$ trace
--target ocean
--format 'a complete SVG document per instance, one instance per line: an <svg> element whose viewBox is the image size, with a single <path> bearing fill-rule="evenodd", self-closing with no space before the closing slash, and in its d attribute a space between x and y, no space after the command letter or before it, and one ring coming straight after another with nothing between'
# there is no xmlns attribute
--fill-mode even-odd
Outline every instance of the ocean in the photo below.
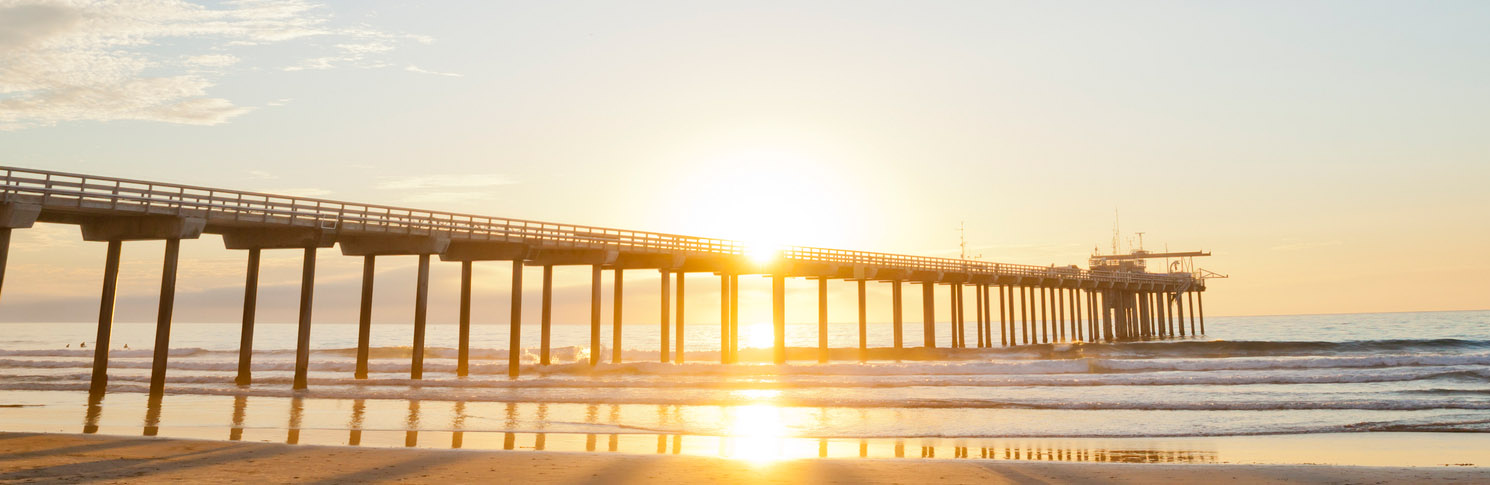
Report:
<svg viewBox="0 0 1490 485"><path fill-rule="evenodd" d="M507 378L506 325L473 325L470 377L455 377L455 325L430 325L423 380L409 380L410 325L374 325L369 379L353 380L356 326L341 324L314 325L308 392L292 392L295 325L259 324L255 332L254 383L244 388L234 384L239 325L178 323L173 328L167 394L159 404L146 402L154 324L116 324L108 393L102 402L87 403L94 323L0 323L0 430L134 434L335 444L685 453L738 457L884 456L970 458L1161 462L1277 462L1285 449L1309 462L1379 464L1375 443L1398 464L1461 464L1490 447L1490 311L1207 318L1204 337L1124 343L1069 343L939 351L936 360L857 361L857 323L830 324L834 362L718 364L718 325L688 325L685 365L658 363L658 325L627 324L621 364L586 365L588 325L553 325L553 365L537 366L538 327L524 324L522 378ZM742 359L769 360L769 325L741 323ZM788 325L788 346L805 359L815 355L817 323ZM888 323L870 323L870 347L885 347L891 342ZM919 325L907 324L905 342L920 342ZM602 341L611 342L607 321Z"/></svg>

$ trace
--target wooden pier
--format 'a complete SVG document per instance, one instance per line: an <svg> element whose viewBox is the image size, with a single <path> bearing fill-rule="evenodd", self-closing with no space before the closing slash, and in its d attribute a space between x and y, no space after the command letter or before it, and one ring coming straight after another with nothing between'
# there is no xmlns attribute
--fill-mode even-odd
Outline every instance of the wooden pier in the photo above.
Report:
<svg viewBox="0 0 1490 485"><path fill-rule="evenodd" d="M523 267L543 268L540 366L549 364L553 266L590 266L592 276L589 365L601 363L601 287L604 270L614 278L612 363L621 362L623 273L628 270L658 271L661 277L660 362L684 363L685 280L689 272L716 276L721 290L721 364L738 362L738 276L765 275L772 281L775 364L786 364L785 279L802 278L818 280L819 330L817 362L830 361L827 340L827 289L830 279L856 282L858 298L858 361L868 360L866 286L869 282L888 283L892 289L893 349L903 349L902 284L921 284L924 348L937 347L934 304L938 286L949 288L951 347L967 348L964 308L968 289L974 290L976 348L1032 344L1142 340L1204 334L1203 276L1193 273L1155 273L1038 266L794 246L774 248L763 258L760 249L729 240L450 213L22 168L0 167L0 289L12 229L30 227L36 222L80 225L83 240L107 243L91 392L104 391L122 242L159 239L166 242L150 391L158 396L164 388L180 241L218 233L228 249L248 252L237 383L251 384L251 358L260 255L263 250L296 250L304 254L293 388L306 389L315 262L321 248L339 247L343 256L362 256L364 265L355 378L366 378L375 264L378 256L416 256L418 265L410 378L422 379L430 258L462 264L457 375L468 374L472 263L505 261L512 266L508 375L519 376Z"/></svg>

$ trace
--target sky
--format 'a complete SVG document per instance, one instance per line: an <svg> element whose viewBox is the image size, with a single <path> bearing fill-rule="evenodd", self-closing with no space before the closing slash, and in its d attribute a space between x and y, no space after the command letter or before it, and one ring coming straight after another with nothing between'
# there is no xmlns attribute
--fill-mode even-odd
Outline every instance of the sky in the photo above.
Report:
<svg viewBox="0 0 1490 485"><path fill-rule="evenodd" d="M1211 315L1490 309L1490 47L1490 4L1482 2L506 2L122 1L0 0L0 164L516 218L822 247L957 257L962 225L970 257L1006 263L1084 265L1094 249L1142 245L1149 250L1212 250L1198 265L1231 277L1210 281L1204 305ZM95 318L105 246L81 241L75 226L43 225L15 232L0 310L2 321L88 321ZM210 235L184 244L177 321L231 322L239 318L245 255ZM162 243L126 243L118 320L153 321ZM317 321L355 322L360 260L327 250L317 269ZM299 259L293 251L266 252L260 320L293 322ZM375 322L408 322L413 295L413 257L380 259ZM507 265L477 264L477 324L506 322ZM561 323L588 322L588 271L559 268L556 319ZM453 322L459 265L435 264L430 321ZM627 320L656 321L656 275L627 274ZM717 321L717 277L690 277L691 320ZM769 319L768 282L747 277L743 319ZM788 318L815 320L813 283L792 281ZM852 321L852 285L834 282L832 320ZM889 320L886 298L871 298L871 320ZM907 319L920 318L918 298L907 298Z"/></svg>

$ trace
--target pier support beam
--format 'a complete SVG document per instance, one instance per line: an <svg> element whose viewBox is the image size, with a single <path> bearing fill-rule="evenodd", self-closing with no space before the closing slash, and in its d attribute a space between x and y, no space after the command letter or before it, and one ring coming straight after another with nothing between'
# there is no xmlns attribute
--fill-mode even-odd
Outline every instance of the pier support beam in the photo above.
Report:
<svg viewBox="0 0 1490 485"><path fill-rule="evenodd" d="M827 283L827 278L818 278L818 363L827 363L829 359L828 334Z"/></svg>
<svg viewBox="0 0 1490 485"><path fill-rule="evenodd" d="M466 377L469 373L469 345L471 314L471 301L473 266L473 261L461 261L461 279L458 328L457 366L456 373L458 377Z"/></svg>
<svg viewBox="0 0 1490 485"><path fill-rule="evenodd" d="M1194 292L1186 292L1189 302L1189 307L1191 331L1192 335L1200 335L1196 331L1196 322L1194 298Z"/></svg>
<svg viewBox="0 0 1490 485"><path fill-rule="evenodd" d="M306 247L303 256L301 289L297 325L297 335L296 358L292 388L296 390L302 390L307 388L307 381L314 287L314 279L317 247Z"/></svg>
<svg viewBox="0 0 1490 485"><path fill-rule="evenodd" d="M660 302L661 306L660 313L660 352L659 359L661 363L666 363L670 361L669 349L671 344L670 339L671 328L670 317L672 309L670 305L671 289L670 278L672 273L667 269L663 269L659 271L660 275Z"/></svg>
<svg viewBox="0 0 1490 485"><path fill-rule="evenodd" d="M1047 294L1050 292L1048 288L1041 287L1037 289L1039 296L1039 310L1041 314L1040 323L1041 321L1041 343L1050 343L1050 313L1047 304Z"/></svg>
<svg viewBox="0 0 1490 485"><path fill-rule="evenodd" d="M936 348L935 338L934 315L934 291L935 283L930 281L926 281L922 283L923 295L923 345L927 348Z"/></svg>
<svg viewBox="0 0 1490 485"><path fill-rule="evenodd" d="M540 342L539 365L546 366L550 364L551 325L552 311L552 289L553 265L542 265L542 271L540 309Z"/></svg>
<svg viewBox="0 0 1490 485"><path fill-rule="evenodd" d="M591 309L589 365L597 366L601 358L602 349L601 336L601 325L602 299L601 295L602 289L602 266L598 264L591 266L591 288L590 303Z"/></svg>
<svg viewBox="0 0 1490 485"><path fill-rule="evenodd" d="M1007 313L1011 307L1008 303L1007 289L1007 285L998 285L999 292L1000 330L1001 346L1009 346L1009 319Z"/></svg>
<svg viewBox="0 0 1490 485"><path fill-rule="evenodd" d="M986 313L986 286L980 284L975 286L976 327L976 348L985 348L987 344Z"/></svg>
<svg viewBox="0 0 1490 485"><path fill-rule="evenodd" d="M419 254L418 259L418 265L416 283L415 308L410 377L416 380L422 379L427 321L429 275L430 267L430 254Z"/></svg>
<svg viewBox="0 0 1490 485"><path fill-rule="evenodd" d="M1204 317L1203 304L1203 292L1196 292L1196 299L1198 308L1197 311L1199 318L1200 325L1199 328L1200 334L1204 335L1205 333Z"/></svg>
<svg viewBox="0 0 1490 485"><path fill-rule="evenodd" d="M623 301L624 269L620 268L613 269L613 303L612 308L613 312L612 359L612 363L617 364L622 363L622 343Z"/></svg>
<svg viewBox="0 0 1490 485"><path fill-rule="evenodd" d="M1100 322L1102 329L1102 336L1104 341L1110 342L1114 340L1113 323L1112 313L1116 309L1110 308L1113 304L1111 297L1112 290L1107 290L1100 293L1100 303L1097 307L1100 313Z"/></svg>
<svg viewBox="0 0 1490 485"><path fill-rule="evenodd" d="M675 363L680 364L685 362L684 348L685 340L685 273L680 270L677 274L676 294L676 324Z"/></svg>
<svg viewBox="0 0 1490 485"><path fill-rule="evenodd" d="M892 322L893 346L897 351L903 349L903 323L902 300L902 283L899 279L892 281Z"/></svg>
<svg viewBox="0 0 1490 485"><path fill-rule="evenodd" d="M738 335L739 327L739 275L735 274L731 274L729 278L730 282L730 288L729 305L730 309L729 322L729 335L730 363L738 363L739 343Z"/></svg>
<svg viewBox="0 0 1490 485"><path fill-rule="evenodd" d="M773 274L772 278L774 343L773 362L778 365L786 363L787 355L785 327L786 323L785 316L785 285L784 276L780 274Z"/></svg>
<svg viewBox="0 0 1490 485"><path fill-rule="evenodd" d="M731 358L730 349L730 301L729 297L730 281L730 275L721 272L720 277L720 307L721 311L720 318L720 364L728 364Z"/></svg>
<svg viewBox="0 0 1490 485"><path fill-rule="evenodd" d="M369 347L370 343L371 315L375 274L376 256L372 255L364 255L363 274L359 315L358 342L354 379L366 379L368 375Z"/></svg>
<svg viewBox="0 0 1490 485"><path fill-rule="evenodd" d="M1057 337L1058 341L1063 342L1067 341L1066 329L1067 323L1065 309L1065 288L1053 288L1054 296L1053 303L1056 308L1055 314L1055 318L1057 329Z"/></svg>
<svg viewBox="0 0 1490 485"><path fill-rule="evenodd" d="M235 383L240 386L248 386L251 382L251 366L254 328L256 317L256 307L261 250L257 248L249 249L246 272L245 287L245 293L243 305L240 338L239 359Z"/></svg>
<svg viewBox="0 0 1490 485"><path fill-rule="evenodd" d="M511 285L509 329L509 351L508 374L510 378L517 378L520 373L520 365L522 352L521 339L522 286L524 265L522 259L513 259L511 265Z"/></svg>
<svg viewBox="0 0 1490 485"><path fill-rule="evenodd" d="M94 360L89 393L100 396L104 391L107 383L107 369L108 357L117 291L117 283L122 243L116 240L108 242L106 262L102 287L97 334L94 351Z"/></svg>
<svg viewBox="0 0 1490 485"><path fill-rule="evenodd" d="M1020 295L1019 307L1022 325L1022 344L1030 344L1030 307L1029 303L1030 297L1029 293L1029 288L1022 286L1018 288Z"/></svg>
<svg viewBox="0 0 1490 485"><path fill-rule="evenodd" d="M1170 295L1171 302L1174 306L1176 311L1176 317L1177 327L1179 331L1179 334L1182 338L1188 334L1185 327L1185 315L1183 302L1180 298L1181 293L1175 292Z"/></svg>
<svg viewBox="0 0 1490 485"><path fill-rule="evenodd" d="M866 281L862 279L856 281L857 285L858 307L858 336L859 358L861 362L867 361L867 318L866 295Z"/></svg>
<svg viewBox="0 0 1490 485"><path fill-rule="evenodd" d="M169 344L174 304L174 296L179 258L180 238L165 239L165 246L159 302L149 392L150 396L159 396L163 394L169 350Z"/></svg>
<svg viewBox="0 0 1490 485"><path fill-rule="evenodd" d="M950 348L963 348L963 340L965 337L963 330L964 327L962 301L962 288L960 284L954 283L949 288L951 304L949 310L951 335L949 344Z"/></svg>

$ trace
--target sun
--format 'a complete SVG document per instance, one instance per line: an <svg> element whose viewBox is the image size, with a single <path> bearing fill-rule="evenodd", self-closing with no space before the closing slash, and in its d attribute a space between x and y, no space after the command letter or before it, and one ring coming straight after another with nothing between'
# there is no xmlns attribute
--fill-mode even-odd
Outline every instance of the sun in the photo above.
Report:
<svg viewBox="0 0 1490 485"><path fill-rule="evenodd" d="M771 323L765 322L757 322L744 327L742 333L743 333L742 340L747 348L773 348L775 341L774 329Z"/></svg>
<svg viewBox="0 0 1490 485"><path fill-rule="evenodd" d="M768 264L780 258L785 247L778 242L769 240L758 240L754 241L747 241L745 244L744 255L752 262L759 265L763 265Z"/></svg>
<svg viewBox="0 0 1490 485"><path fill-rule="evenodd" d="M794 245L821 246L862 230L842 216L861 210L860 192L852 190L843 171L827 159L792 150L744 149L690 160L689 169L676 175L678 191L668 193L669 203L680 217L674 226L687 228L687 232L733 240L742 245L740 252L755 264L768 264L778 259L782 251Z"/></svg>

